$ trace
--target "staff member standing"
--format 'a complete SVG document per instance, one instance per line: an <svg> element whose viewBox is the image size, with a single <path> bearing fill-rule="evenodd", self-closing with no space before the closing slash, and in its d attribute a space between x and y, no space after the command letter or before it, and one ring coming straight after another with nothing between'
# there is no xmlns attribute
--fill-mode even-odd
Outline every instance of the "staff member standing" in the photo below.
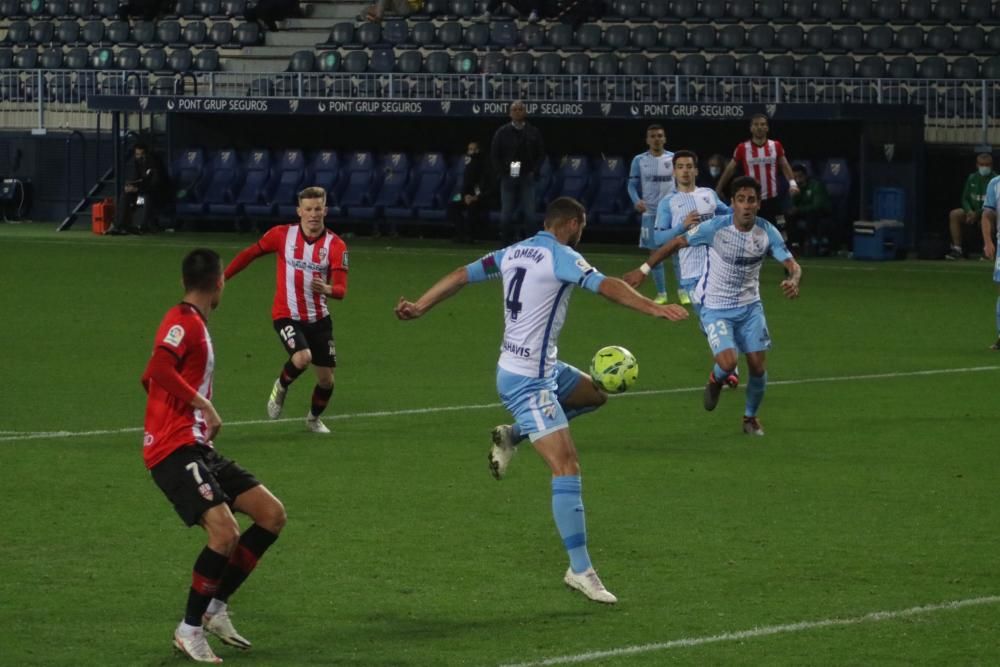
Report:
<svg viewBox="0 0 1000 667"><path fill-rule="evenodd" d="M511 103L509 113L511 122L500 127L494 135L491 146L491 159L495 174L499 174L500 182L501 216L501 232L503 244L510 245L516 240L515 219L519 215L523 226L534 231L535 195L535 185L538 173L545 156L543 140L539 130L526 122L527 112L523 101L518 100Z"/></svg>

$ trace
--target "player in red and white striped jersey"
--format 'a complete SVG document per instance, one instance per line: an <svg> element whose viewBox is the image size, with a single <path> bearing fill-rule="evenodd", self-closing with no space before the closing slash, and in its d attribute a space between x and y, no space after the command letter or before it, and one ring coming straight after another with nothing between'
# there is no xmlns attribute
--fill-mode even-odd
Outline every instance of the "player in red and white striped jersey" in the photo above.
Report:
<svg viewBox="0 0 1000 667"><path fill-rule="evenodd" d="M774 223L778 215L784 213L778 195L778 168L788 181L790 193L798 193L798 187L781 142L768 139L769 126L767 116L763 114L756 114L751 117L751 139L738 144L734 149L733 160L729 162L720 178L716 188L718 194L728 200L729 194L726 189L738 166L742 167L744 175L752 177L761 185L761 205L758 215Z"/></svg>
<svg viewBox="0 0 1000 667"><path fill-rule="evenodd" d="M153 479L188 526L200 524L207 532L207 543L196 560L184 616L174 633L174 646L196 662L221 663L205 639L206 630L231 646L247 650L251 644L234 629L227 610L228 599L246 579L283 527L287 518L282 504L252 474L216 451L212 442L222 423L211 401L214 364L214 352L206 318L220 303L224 282L221 260L216 252L202 248L189 253L181 265L185 292L183 301L167 312L156 334L153 353L141 380L148 394L143 445L144 460ZM241 535L233 511L248 514L255 522Z"/></svg>
<svg viewBox="0 0 1000 667"><path fill-rule="evenodd" d="M277 253L276 291L272 311L274 327L290 357L272 388L267 407L269 418L276 419L280 416L289 385L312 364L318 377L306 423L311 432L330 433L319 417L328 404L333 392L336 357L331 318L326 298L343 299L347 290L348 254L346 245L340 237L325 228L324 220L327 213L326 194L322 188L309 187L298 194L298 223L278 226L271 229L258 241L238 254L226 268L225 279L230 279L259 257L271 253Z"/></svg>

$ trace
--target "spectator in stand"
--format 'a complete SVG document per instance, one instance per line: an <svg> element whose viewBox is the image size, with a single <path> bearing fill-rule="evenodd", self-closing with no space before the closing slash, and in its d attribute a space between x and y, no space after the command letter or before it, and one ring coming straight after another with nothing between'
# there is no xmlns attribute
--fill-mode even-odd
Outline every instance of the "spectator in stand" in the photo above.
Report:
<svg viewBox="0 0 1000 667"><path fill-rule="evenodd" d="M526 233L534 234L535 202L535 184L538 172L545 158L544 144L539 130L526 122L527 112L523 101L517 100L510 104L510 122L498 129L493 138L491 146L491 160L494 174L500 179L501 221L501 233L504 246L512 244L517 238L515 220L519 213Z"/></svg>
<svg viewBox="0 0 1000 667"><path fill-rule="evenodd" d="M448 214L455 226L455 241L462 243L474 243L478 237L483 239L483 233L488 223L488 214L494 189L493 180L488 172L488 162L480 153L479 142L470 141L467 148L466 163L460 190L448 206Z"/></svg>
<svg viewBox="0 0 1000 667"><path fill-rule="evenodd" d="M527 20L532 23L539 21L543 14L543 3L539 0L509 0L505 3L504 0L489 0L483 13L477 17L477 21L490 21L500 8L506 4L514 8L517 12L519 16L527 16Z"/></svg>
<svg viewBox="0 0 1000 667"><path fill-rule="evenodd" d="M390 14L401 16L407 16L423 8L424 0L378 0L370 6L359 16L359 20L375 22L381 22L386 12Z"/></svg>
<svg viewBox="0 0 1000 667"><path fill-rule="evenodd" d="M997 175L993 168L993 160L990 153L980 153L976 159L976 171L970 174L966 179L961 198L961 207L952 210L949 214L949 224L951 239L951 248L947 254L946 259L955 260L965 258L962 245L963 233L963 225L968 226L976 225L981 219L984 199L988 183Z"/></svg>
<svg viewBox="0 0 1000 667"><path fill-rule="evenodd" d="M697 187L706 187L712 189L716 189L722 173L726 166L728 160L722 155L717 153L710 156L707 162L707 169L703 170L699 169L698 179L696 183Z"/></svg>
<svg viewBox="0 0 1000 667"><path fill-rule="evenodd" d="M793 168L793 175L800 189L792 197L792 204L785 212L786 224L789 238L794 255L797 250L806 256L819 255L829 255L832 234L830 217L832 210L828 193L822 181L810 177L805 166L797 163Z"/></svg>
<svg viewBox="0 0 1000 667"><path fill-rule="evenodd" d="M248 21L255 21L261 24L268 30L274 32L278 31L277 21L298 17L303 17L304 13L299 4L299 0L259 0L256 5L246 10L245 16Z"/></svg>

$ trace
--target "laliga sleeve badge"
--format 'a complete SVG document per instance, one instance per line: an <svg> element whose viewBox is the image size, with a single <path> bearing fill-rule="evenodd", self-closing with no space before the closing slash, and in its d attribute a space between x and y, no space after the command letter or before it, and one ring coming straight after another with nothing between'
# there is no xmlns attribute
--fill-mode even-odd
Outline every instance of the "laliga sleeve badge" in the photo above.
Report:
<svg viewBox="0 0 1000 667"><path fill-rule="evenodd" d="M179 325L174 325L168 331L162 342L163 342L175 348L179 347L185 335L185 331L183 327Z"/></svg>

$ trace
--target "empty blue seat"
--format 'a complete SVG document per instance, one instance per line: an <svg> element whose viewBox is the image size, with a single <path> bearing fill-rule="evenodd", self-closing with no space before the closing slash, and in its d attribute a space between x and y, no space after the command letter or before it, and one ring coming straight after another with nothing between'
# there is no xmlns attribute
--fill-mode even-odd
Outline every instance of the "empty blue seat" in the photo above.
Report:
<svg viewBox="0 0 1000 667"><path fill-rule="evenodd" d="M587 156L577 155L567 155L562 160L556 176L557 196L573 197L586 205L589 201L591 173L589 162Z"/></svg>
<svg viewBox="0 0 1000 667"><path fill-rule="evenodd" d="M595 172L592 177L594 182L594 196L589 208L590 213L595 219L595 223L602 225L622 225L627 223L631 216L631 203L626 194L627 170L624 159L619 156L603 158L597 161Z"/></svg>
<svg viewBox="0 0 1000 667"><path fill-rule="evenodd" d="M349 154L343 167L344 175L341 179L339 193L340 215L352 215L351 209L370 208L372 203L372 193L376 178L374 159L371 152L360 151Z"/></svg>
<svg viewBox="0 0 1000 667"><path fill-rule="evenodd" d="M338 154L332 150L320 150L310 159L306 171L305 179L308 186L322 188L327 194L328 219L336 215L338 198L337 191L340 174L340 163Z"/></svg>
<svg viewBox="0 0 1000 667"><path fill-rule="evenodd" d="M432 152L421 156L414 167L411 177L410 205L418 218L424 220L445 220L446 212L448 201L447 185L448 169L445 157L442 153Z"/></svg>
<svg viewBox="0 0 1000 667"><path fill-rule="evenodd" d="M825 186L831 201L834 219L841 225L846 224L848 215L848 201L851 189L851 176L847 160L843 158L830 158L823 163L819 172L819 179Z"/></svg>
<svg viewBox="0 0 1000 667"><path fill-rule="evenodd" d="M306 173L306 165L304 153L300 150L290 149L282 152L280 161L275 169L273 180L273 189L271 193L269 204L275 208L279 216L285 219L291 219L295 217L298 203L297 195L304 185ZM254 214L265 215L264 207L251 207Z"/></svg>
<svg viewBox="0 0 1000 667"><path fill-rule="evenodd" d="M208 202L208 212L213 215L230 218L240 215L250 215L252 210L255 218L260 214L270 216L273 208L265 203L269 200L271 189L271 157L268 149L253 149L248 152L245 159L238 189L235 189L236 194L225 202ZM266 213L262 213L257 206L262 204L266 205Z"/></svg>
<svg viewBox="0 0 1000 667"><path fill-rule="evenodd" d="M178 204L178 212L187 212L193 214L201 214L209 211L211 206L220 207L230 207L235 212L235 207L232 203L235 197L242 173L240 162L235 149L221 149L209 158L206 170L206 174L196 189L195 197L185 208Z"/></svg>
<svg viewBox="0 0 1000 667"><path fill-rule="evenodd" d="M198 190L198 186L204 174L204 151L199 148L180 149L171 166L171 180L175 189L175 209L178 215L196 215L202 213L203 206L200 201Z"/></svg>
<svg viewBox="0 0 1000 667"><path fill-rule="evenodd" d="M383 155L380 160L381 181L371 207L352 208L348 213L353 217L365 218L378 216L391 218L408 217L412 214L412 209L409 205L409 192L408 188L410 172L410 166L408 157L405 153L396 152Z"/></svg>

